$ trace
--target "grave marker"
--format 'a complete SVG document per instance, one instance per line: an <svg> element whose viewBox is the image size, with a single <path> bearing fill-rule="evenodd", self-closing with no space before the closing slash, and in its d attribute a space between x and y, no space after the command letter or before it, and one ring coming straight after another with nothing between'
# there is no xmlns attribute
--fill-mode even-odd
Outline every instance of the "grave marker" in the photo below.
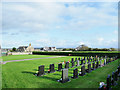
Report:
<svg viewBox="0 0 120 90"><path fill-rule="evenodd" d="M69 62L66 62L65 67L66 68L68 69L69 67Z"/></svg>
<svg viewBox="0 0 120 90"><path fill-rule="evenodd" d="M75 79L78 78L78 69L76 67L73 71L73 77L71 78Z"/></svg>
<svg viewBox="0 0 120 90"><path fill-rule="evenodd" d="M38 68L38 72L37 76L41 76L45 75L44 70L44 65L40 65Z"/></svg>
<svg viewBox="0 0 120 90"><path fill-rule="evenodd" d="M52 73L55 72L54 65L55 64L50 64L50 71L48 71L48 73Z"/></svg>
<svg viewBox="0 0 120 90"><path fill-rule="evenodd" d="M61 71L62 67L62 63L59 63L58 66L58 70L56 71Z"/></svg>
<svg viewBox="0 0 120 90"><path fill-rule="evenodd" d="M59 82L64 83L70 81L70 79L68 77L68 69L63 69L62 72L62 76L60 80L58 80Z"/></svg>

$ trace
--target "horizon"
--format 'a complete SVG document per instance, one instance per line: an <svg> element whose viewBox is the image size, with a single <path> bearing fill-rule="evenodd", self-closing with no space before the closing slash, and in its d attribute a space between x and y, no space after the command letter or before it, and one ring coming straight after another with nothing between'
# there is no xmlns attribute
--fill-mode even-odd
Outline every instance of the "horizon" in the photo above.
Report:
<svg viewBox="0 0 120 90"><path fill-rule="evenodd" d="M33 47L43 47L47 46L49 47L54 46L58 48L75 48L82 44L84 44L89 47L92 48L118 48L118 7L117 2L76 2L78 3L61 2L41 3L43 2L38 3L26 2L22 3L20 2L13 3L15 2L3 2L2 5L2 20L3 24L2 25L3 29L1 33L2 35L2 48L10 48L29 45L29 42L31 42Z"/></svg>

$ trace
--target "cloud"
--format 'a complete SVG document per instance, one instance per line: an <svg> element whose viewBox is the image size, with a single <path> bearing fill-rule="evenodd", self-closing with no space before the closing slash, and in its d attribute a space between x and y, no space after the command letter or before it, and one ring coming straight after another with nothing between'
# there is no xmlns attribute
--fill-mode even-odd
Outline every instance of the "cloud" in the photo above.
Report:
<svg viewBox="0 0 120 90"><path fill-rule="evenodd" d="M44 3L43 2L39 3L3 3L3 21L2 27L3 25L3 31L8 33L8 36L4 34L4 39L7 42L3 44L8 47L7 43L9 36L15 35L19 34L19 37L16 37L16 42L20 40L20 37L24 38L24 40L18 44L23 44L23 41L26 45L25 41L35 42L32 45L41 47L42 46L47 46L66 47L78 47L76 46L82 43L82 42L90 46L97 47L101 46L105 44L105 38L97 38L97 31L94 35L95 40L91 38L93 37L89 35L88 34L92 32L93 29L97 27L98 28L102 28L101 31L105 31L104 27L108 27L110 28L117 27L117 3L68 3L62 3L56 2L58 3L53 2L49 3L48 2ZM69 40L65 39L67 38L72 38ZM86 39L84 41L84 38L88 38ZM91 32L89 31L86 30L91 30ZM78 35L80 36L78 38L77 34ZM113 32L109 32L107 33L111 33ZM112 39L110 37L110 39L108 41ZM84 32L84 34L81 33Z"/></svg>

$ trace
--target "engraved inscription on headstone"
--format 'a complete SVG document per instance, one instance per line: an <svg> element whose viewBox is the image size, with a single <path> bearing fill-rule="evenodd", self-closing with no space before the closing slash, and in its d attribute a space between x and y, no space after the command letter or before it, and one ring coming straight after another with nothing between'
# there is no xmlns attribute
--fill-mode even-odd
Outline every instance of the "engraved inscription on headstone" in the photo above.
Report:
<svg viewBox="0 0 120 90"><path fill-rule="evenodd" d="M70 81L70 79L68 77L68 69L62 69L62 78L59 80L58 81L62 83L64 83Z"/></svg>
<svg viewBox="0 0 120 90"><path fill-rule="evenodd" d="M81 67L81 72L79 74L80 76L84 76L86 74L85 70L85 66L83 64Z"/></svg>
<svg viewBox="0 0 120 90"><path fill-rule="evenodd" d="M62 63L59 63L58 66L58 71L61 71L62 67Z"/></svg>
<svg viewBox="0 0 120 90"><path fill-rule="evenodd" d="M48 71L48 73L52 73L55 72L54 65L55 64L50 64L50 71Z"/></svg>
<svg viewBox="0 0 120 90"><path fill-rule="evenodd" d="M66 62L65 67L65 68L69 68L69 62Z"/></svg>
<svg viewBox="0 0 120 90"><path fill-rule="evenodd" d="M77 61L77 65L75 66L80 66L79 61L78 59Z"/></svg>
<svg viewBox="0 0 120 90"><path fill-rule="evenodd" d="M78 69L76 67L73 71L73 78L72 76L73 79L78 78Z"/></svg>
<svg viewBox="0 0 120 90"><path fill-rule="evenodd" d="M38 67L38 72L37 76L41 76L45 75L44 70L44 65L42 65Z"/></svg>

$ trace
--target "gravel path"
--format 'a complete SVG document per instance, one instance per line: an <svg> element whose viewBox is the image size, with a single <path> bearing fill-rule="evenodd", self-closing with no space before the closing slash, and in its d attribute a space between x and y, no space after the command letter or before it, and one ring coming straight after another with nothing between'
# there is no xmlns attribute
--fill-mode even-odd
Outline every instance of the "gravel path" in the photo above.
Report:
<svg viewBox="0 0 120 90"><path fill-rule="evenodd" d="M65 57L67 56L55 56L53 57L49 57L37 58L26 59L16 60L4 61L3 60L2 64L5 64L9 62L14 62L21 61L32 60L43 59L52 58Z"/></svg>

